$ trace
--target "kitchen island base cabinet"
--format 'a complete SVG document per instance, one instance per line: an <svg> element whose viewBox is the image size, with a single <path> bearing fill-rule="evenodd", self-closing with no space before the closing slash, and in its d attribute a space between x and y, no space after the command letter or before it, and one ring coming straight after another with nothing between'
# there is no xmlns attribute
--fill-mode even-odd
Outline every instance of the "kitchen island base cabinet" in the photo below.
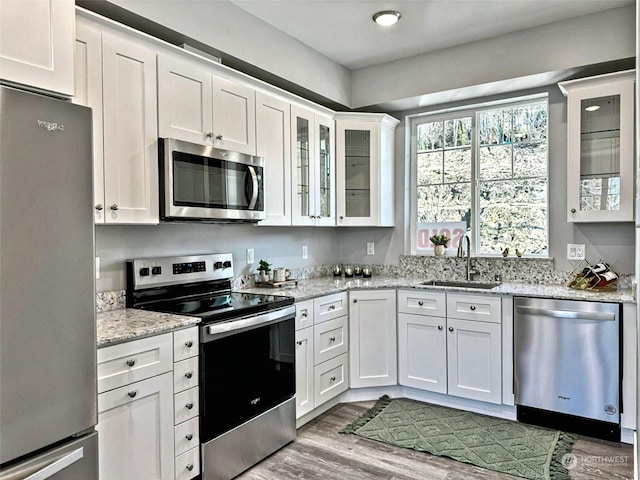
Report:
<svg viewBox="0 0 640 480"><path fill-rule="evenodd" d="M350 358L350 386L353 388L397 385L396 308L396 290L354 290L349 293L349 326L351 342L349 346Z"/></svg>
<svg viewBox="0 0 640 480"><path fill-rule="evenodd" d="M502 404L502 353L501 298L484 295L452 294L398 290L398 367L400 384L428 391L496 404Z"/></svg>

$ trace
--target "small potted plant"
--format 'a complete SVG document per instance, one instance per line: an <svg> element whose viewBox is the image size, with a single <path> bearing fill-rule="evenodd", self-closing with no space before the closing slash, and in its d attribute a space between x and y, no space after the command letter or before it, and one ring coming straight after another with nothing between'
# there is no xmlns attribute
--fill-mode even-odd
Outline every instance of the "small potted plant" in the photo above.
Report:
<svg viewBox="0 0 640 480"><path fill-rule="evenodd" d="M431 235L430 240L434 245L434 254L438 256L444 255L445 249L448 245L450 238L443 234Z"/></svg>
<svg viewBox="0 0 640 480"><path fill-rule="evenodd" d="M259 268L258 266L259 276L259 283L266 283L270 281L271 264L269 263L265 260L261 259L259 262Z"/></svg>

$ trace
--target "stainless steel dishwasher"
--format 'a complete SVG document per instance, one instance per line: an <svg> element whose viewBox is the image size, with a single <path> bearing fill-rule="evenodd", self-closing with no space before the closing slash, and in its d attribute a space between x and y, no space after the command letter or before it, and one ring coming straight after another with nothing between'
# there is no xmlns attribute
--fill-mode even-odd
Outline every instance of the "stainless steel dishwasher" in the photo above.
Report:
<svg viewBox="0 0 640 480"><path fill-rule="evenodd" d="M616 304L595 302L515 297L514 302L514 382L518 419L524 422L614 441L620 441L620 324L620 305Z"/></svg>

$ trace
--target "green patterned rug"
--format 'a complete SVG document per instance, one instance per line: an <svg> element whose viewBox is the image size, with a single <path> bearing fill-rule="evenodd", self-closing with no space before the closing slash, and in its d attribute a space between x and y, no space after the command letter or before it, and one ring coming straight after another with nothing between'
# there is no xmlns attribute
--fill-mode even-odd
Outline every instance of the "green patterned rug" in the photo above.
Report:
<svg viewBox="0 0 640 480"><path fill-rule="evenodd" d="M562 456L569 452L577 437L568 433L531 426L513 421L500 419L474 413L402 399L392 399L383 395L368 412L340 431L398 446L447 457L488 469L532 480L569 480L568 471L562 466Z"/></svg>

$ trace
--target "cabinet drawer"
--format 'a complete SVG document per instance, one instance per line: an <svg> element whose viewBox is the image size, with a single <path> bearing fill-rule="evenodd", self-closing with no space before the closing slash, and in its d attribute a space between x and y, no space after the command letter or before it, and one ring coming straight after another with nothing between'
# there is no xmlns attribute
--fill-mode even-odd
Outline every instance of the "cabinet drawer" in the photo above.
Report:
<svg viewBox="0 0 640 480"><path fill-rule="evenodd" d="M334 357L341 354L346 353L348 349L347 316L343 316L336 319L329 320L314 327L314 364L317 365Z"/></svg>
<svg viewBox="0 0 640 480"><path fill-rule="evenodd" d="M199 448L194 448L176 457L175 462L175 480L188 480L200 474Z"/></svg>
<svg viewBox="0 0 640 480"><path fill-rule="evenodd" d="M98 393L103 392L170 371L173 367L172 340L172 333L151 337L102 348L97 350L97 365Z"/></svg>
<svg viewBox="0 0 640 480"><path fill-rule="evenodd" d="M446 317L446 294L438 292L429 292L418 290L398 290L397 308L398 312L404 313L423 314L433 316Z"/></svg>
<svg viewBox="0 0 640 480"><path fill-rule="evenodd" d="M198 386L198 357L193 357L188 359L177 362L174 365L174 392L176 393Z"/></svg>
<svg viewBox="0 0 640 480"><path fill-rule="evenodd" d="M296 307L295 328L296 331L313 325L313 319L314 307L313 300L309 300L305 301L295 303Z"/></svg>
<svg viewBox="0 0 640 480"><path fill-rule="evenodd" d="M173 333L173 354L175 362L198 355L198 328L196 327L186 329L177 331Z"/></svg>
<svg viewBox="0 0 640 480"><path fill-rule="evenodd" d="M326 401L347 390L348 386L348 354L343 354L314 367L314 387L315 408Z"/></svg>
<svg viewBox="0 0 640 480"><path fill-rule="evenodd" d="M174 438L175 442L175 454L178 455L184 453L193 448L199 447L199 435L198 416L187 421L175 426L175 434Z"/></svg>
<svg viewBox="0 0 640 480"><path fill-rule="evenodd" d="M175 394L174 399L174 413L175 417L174 422L176 425L199 415L199 392L197 387Z"/></svg>
<svg viewBox="0 0 640 480"><path fill-rule="evenodd" d="M335 318L348 314L347 292L343 293L333 294L314 299L314 324L316 324Z"/></svg>
<svg viewBox="0 0 640 480"><path fill-rule="evenodd" d="M501 323L501 298L489 296L481 295L447 294L447 317L452 318L471 320L477 320L497 323Z"/></svg>

